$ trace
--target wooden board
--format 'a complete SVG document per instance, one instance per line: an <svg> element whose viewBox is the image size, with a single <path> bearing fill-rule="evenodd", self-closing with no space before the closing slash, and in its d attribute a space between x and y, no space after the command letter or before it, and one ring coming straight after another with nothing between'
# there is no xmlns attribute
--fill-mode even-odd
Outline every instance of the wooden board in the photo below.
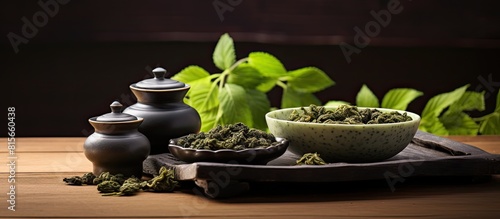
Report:
<svg viewBox="0 0 500 219"><path fill-rule="evenodd" d="M177 180L193 180L199 186L205 189L205 193L211 197L220 197L236 195L250 188L248 182L331 182L386 179L389 185L405 179L403 178L422 176L480 176L496 174L500 173L500 155L490 154L475 147L419 131L407 148L394 157L382 162L366 163L331 163L327 165L315 166L294 166L295 162L300 156L289 152L265 165L248 165L201 162L188 164L178 160L170 154L163 154L151 156L144 162L144 171L149 174L156 174L161 166L165 165L175 168Z"/></svg>

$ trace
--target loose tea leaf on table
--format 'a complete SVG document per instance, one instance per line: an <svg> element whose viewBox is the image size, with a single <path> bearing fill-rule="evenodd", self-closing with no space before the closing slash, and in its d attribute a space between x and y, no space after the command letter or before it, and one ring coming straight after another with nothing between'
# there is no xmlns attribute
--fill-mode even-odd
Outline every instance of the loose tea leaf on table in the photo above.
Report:
<svg viewBox="0 0 500 219"><path fill-rule="evenodd" d="M97 177L91 172L87 173L86 173L81 177L82 179L82 184L89 185L93 185L93 180Z"/></svg>
<svg viewBox="0 0 500 219"><path fill-rule="evenodd" d="M175 180L175 176L174 171L173 169L167 169L166 167L162 166L159 171L159 175L150 180L148 180L146 184L143 185L143 190L147 191L148 190L156 192L172 192L178 185L178 181Z"/></svg>
<svg viewBox="0 0 500 219"><path fill-rule="evenodd" d="M305 153L300 159L296 161L296 165L323 165L327 164L320 156L319 154L315 153Z"/></svg>
<svg viewBox="0 0 500 219"><path fill-rule="evenodd" d="M140 191L143 186L144 186L146 182L144 180L144 182L139 179L135 177L131 177L127 179L126 179L123 184L119 187L118 192L114 192L105 194L102 195L105 196L128 196L133 195Z"/></svg>
<svg viewBox="0 0 500 219"><path fill-rule="evenodd" d="M287 120L301 122L322 123L329 124L372 124L393 123L410 121L413 119L405 113L401 114L396 111L386 112L382 112L376 109L359 109L355 106L345 105L341 105L334 110L328 110L321 106L311 105L308 109L301 107L300 111L294 109Z"/></svg>
<svg viewBox="0 0 500 219"><path fill-rule="evenodd" d="M67 183L69 185L93 185L93 180L97 177L92 173L91 172L83 174L83 176L75 176L67 178L64 178L63 181Z"/></svg>
<svg viewBox="0 0 500 219"><path fill-rule="evenodd" d="M103 172L97 177L93 180L93 184L96 185L100 184L101 182L108 181L114 181L120 184L120 185L123 184L126 178L125 177L123 174L119 174L113 175L108 172Z"/></svg>
<svg viewBox="0 0 500 219"><path fill-rule="evenodd" d="M169 169L164 166L159 169L159 175L147 181L143 181L135 176L125 178L123 174L119 174L113 175L108 172L103 172L97 177L92 173L86 173L82 176L76 176L62 179L69 185L97 185L97 190L102 193L103 196L128 196L133 195L141 191L164 192L171 192L178 187L179 182L175 180L174 169Z"/></svg>
<svg viewBox="0 0 500 219"><path fill-rule="evenodd" d="M82 182L82 178L79 176L72 176L74 177L64 178L63 181L69 185L80 185L84 184Z"/></svg>
<svg viewBox="0 0 500 219"><path fill-rule="evenodd" d="M98 184L97 186L97 190L102 193L111 193L118 192L121 186L118 182L109 180L108 181L104 181Z"/></svg>

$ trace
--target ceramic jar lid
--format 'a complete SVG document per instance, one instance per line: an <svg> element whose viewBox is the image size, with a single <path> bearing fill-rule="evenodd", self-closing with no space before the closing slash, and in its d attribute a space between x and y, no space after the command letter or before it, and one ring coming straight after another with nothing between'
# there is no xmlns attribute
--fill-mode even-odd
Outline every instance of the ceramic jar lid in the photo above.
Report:
<svg viewBox="0 0 500 219"><path fill-rule="evenodd" d="M158 67L153 70L154 78L148 79L146 79L135 84L135 87L146 89L168 89L181 88L185 87L185 84L181 82L174 80L166 78L165 77L166 72L167 72L164 68Z"/></svg>
<svg viewBox="0 0 500 219"><path fill-rule="evenodd" d="M110 106L112 112L100 116L96 118L96 121L105 122L120 122L137 120L137 117L124 113L121 112L123 105L117 101L114 101Z"/></svg>

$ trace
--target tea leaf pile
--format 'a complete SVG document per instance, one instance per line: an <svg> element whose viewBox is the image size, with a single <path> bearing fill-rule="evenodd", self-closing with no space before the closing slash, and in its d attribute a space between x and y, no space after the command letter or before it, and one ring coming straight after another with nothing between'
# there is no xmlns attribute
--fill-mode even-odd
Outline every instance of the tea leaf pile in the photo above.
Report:
<svg viewBox="0 0 500 219"><path fill-rule="evenodd" d="M178 183L175 179L174 171L163 166L159 171L159 175L147 181L143 181L134 176L127 178L122 174L113 175L108 172L104 172L97 176L92 173L86 173L82 176L75 176L68 178L64 178L63 181L70 185L97 185L97 190L103 194L103 196L126 196L133 195L141 191L162 192L171 192L178 187Z"/></svg>
<svg viewBox="0 0 500 219"><path fill-rule="evenodd" d="M382 112L376 109L360 109L355 106L345 105L341 105L334 110L328 110L321 106L311 105L308 109L301 107L301 111L295 110L290 114L288 120L292 121L301 122L321 123L332 124L374 124L393 123L410 121L413 119L405 113L401 114L396 111L386 112Z"/></svg>
<svg viewBox="0 0 500 219"><path fill-rule="evenodd" d="M249 148L266 148L270 146L277 145L278 143L273 135L257 129L250 128L242 123L235 124L222 126L220 125L205 133L201 132L197 134L192 134L179 138L176 143L180 146L185 148L214 150L225 149L241 150Z"/></svg>

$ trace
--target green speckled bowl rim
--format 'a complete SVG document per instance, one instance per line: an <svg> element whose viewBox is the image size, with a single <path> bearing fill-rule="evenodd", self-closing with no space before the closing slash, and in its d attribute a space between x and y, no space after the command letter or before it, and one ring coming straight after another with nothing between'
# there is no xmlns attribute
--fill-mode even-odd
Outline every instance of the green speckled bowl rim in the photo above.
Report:
<svg viewBox="0 0 500 219"><path fill-rule="evenodd" d="M321 123L301 122L291 121L284 119L279 119L271 116L280 112L280 113L296 110L301 110L301 107L297 107L295 108L287 108L275 110L270 112L266 113L265 118L273 120L299 124L306 124L312 126L329 126L336 127L334 126L345 127L359 127L364 126L377 127L392 126L396 124L405 124L420 123L421 118L418 114L408 111L391 109L385 108L363 107L356 107L359 109L376 109L383 112L389 112L396 111L402 114L405 113L413 119L410 121L395 123L371 124L329 124ZM325 109L329 110L339 108L336 106L325 106ZM304 107L305 109L309 109L309 107Z"/></svg>

